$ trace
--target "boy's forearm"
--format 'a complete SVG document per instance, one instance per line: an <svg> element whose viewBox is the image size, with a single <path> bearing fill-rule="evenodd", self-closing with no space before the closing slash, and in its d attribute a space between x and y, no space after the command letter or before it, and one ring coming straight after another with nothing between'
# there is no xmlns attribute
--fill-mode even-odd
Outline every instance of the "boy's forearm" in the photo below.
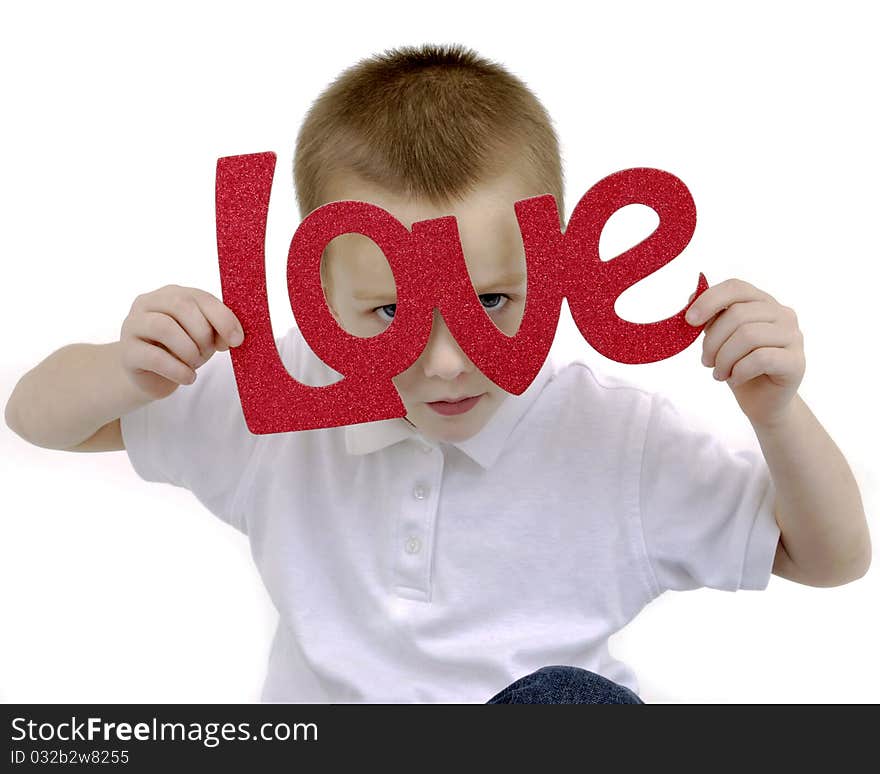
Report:
<svg viewBox="0 0 880 774"><path fill-rule="evenodd" d="M14 431L29 442L46 448L69 449L90 437L105 424L150 402L151 398L142 392L125 376L119 356L119 341L106 344L75 343L58 349L21 377L10 397L6 409L6 422Z"/></svg>
<svg viewBox="0 0 880 774"><path fill-rule="evenodd" d="M792 561L819 585L838 585L860 577L870 564L871 548L866 519L857 483L842 453L800 397L796 396L786 420L773 427L753 426L776 487L777 518L786 550Z"/></svg>

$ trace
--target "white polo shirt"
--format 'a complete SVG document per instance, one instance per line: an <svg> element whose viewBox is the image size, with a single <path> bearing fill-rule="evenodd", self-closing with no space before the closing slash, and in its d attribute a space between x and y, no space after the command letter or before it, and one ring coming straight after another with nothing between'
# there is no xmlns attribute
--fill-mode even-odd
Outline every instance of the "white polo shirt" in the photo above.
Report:
<svg viewBox="0 0 880 774"><path fill-rule="evenodd" d="M780 533L773 514L775 491L762 455L752 451L730 451L716 437L691 429L666 397L593 370L583 362L559 364L549 357L533 383L519 396L509 395L479 434L461 443L432 443L402 419L290 433L253 436L244 423L229 352L220 352L199 369L197 381L120 419L130 463L143 479L187 487L213 513L248 536L254 560L279 615L261 701L331 703L483 703L513 681L545 665L573 665L594 671L639 692L634 672L609 654L606 640L666 589L766 589ZM316 357L295 326L276 342L287 371L309 385L327 385L342 377Z"/></svg>

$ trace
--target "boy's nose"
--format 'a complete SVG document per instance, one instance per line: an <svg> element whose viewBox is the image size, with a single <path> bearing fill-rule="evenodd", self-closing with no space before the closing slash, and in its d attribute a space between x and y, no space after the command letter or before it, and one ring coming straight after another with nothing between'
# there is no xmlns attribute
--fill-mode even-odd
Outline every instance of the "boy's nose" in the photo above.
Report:
<svg viewBox="0 0 880 774"><path fill-rule="evenodd" d="M434 317L431 334L421 357L426 377L437 377L449 380L455 378L463 372L467 372L473 366L449 330L438 309L434 309Z"/></svg>

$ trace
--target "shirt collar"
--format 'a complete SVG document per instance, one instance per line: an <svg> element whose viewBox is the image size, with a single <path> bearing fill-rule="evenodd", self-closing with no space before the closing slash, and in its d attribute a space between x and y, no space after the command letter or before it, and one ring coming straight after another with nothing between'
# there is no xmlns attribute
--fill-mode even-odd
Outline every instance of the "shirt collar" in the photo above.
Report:
<svg viewBox="0 0 880 774"><path fill-rule="evenodd" d="M519 395L508 394L483 428L473 436L463 441L450 443L472 459L485 469L492 467L500 456L512 431L537 398L554 369L549 355L536 377L524 392ZM437 442L425 438L420 431L402 417L378 421L345 426L345 441L348 454L368 454L407 439L435 446Z"/></svg>

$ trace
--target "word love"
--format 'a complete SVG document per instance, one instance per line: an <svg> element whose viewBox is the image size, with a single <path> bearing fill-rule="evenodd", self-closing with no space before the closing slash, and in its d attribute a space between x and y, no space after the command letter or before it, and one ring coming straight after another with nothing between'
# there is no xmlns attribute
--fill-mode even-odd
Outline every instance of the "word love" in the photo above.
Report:
<svg viewBox="0 0 880 774"><path fill-rule="evenodd" d="M574 322L587 342L604 356L622 363L648 363L668 358L687 348L701 332L683 319L687 306L672 317L648 324L631 323L616 316L613 303L625 290L674 259L690 241L696 225L696 208L687 187L671 173L649 168L624 169L601 180L582 196L562 234L555 198L548 193L514 202L527 263L527 292L523 320L512 338L500 331L482 306L468 272L454 215L413 223L411 231L384 209L363 201L337 201L315 208L294 232L288 255L288 292L295 320L315 355L345 378L325 387L305 386L290 375L279 357L270 321L265 278L265 240L268 206L277 155L270 152L219 158L216 173L217 242L223 301L238 317L246 334L243 344L230 351L245 420L252 434L265 434L332 427L406 416L406 410L391 379L414 364L430 337L434 308L438 308L457 343L480 371L505 391L519 395L531 384L546 359L556 332L563 298L567 299ZM367 339L351 335L337 324L326 305L320 278L320 264L325 248L335 236L357 232L373 240L387 258L398 288L394 320L382 333ZM633 203L648 205L660 216L659 226L646 239L609 262L600 260L598 249L602 228L616 210ZM709 287L704 275L700 273L696 296Z"/></svg>

